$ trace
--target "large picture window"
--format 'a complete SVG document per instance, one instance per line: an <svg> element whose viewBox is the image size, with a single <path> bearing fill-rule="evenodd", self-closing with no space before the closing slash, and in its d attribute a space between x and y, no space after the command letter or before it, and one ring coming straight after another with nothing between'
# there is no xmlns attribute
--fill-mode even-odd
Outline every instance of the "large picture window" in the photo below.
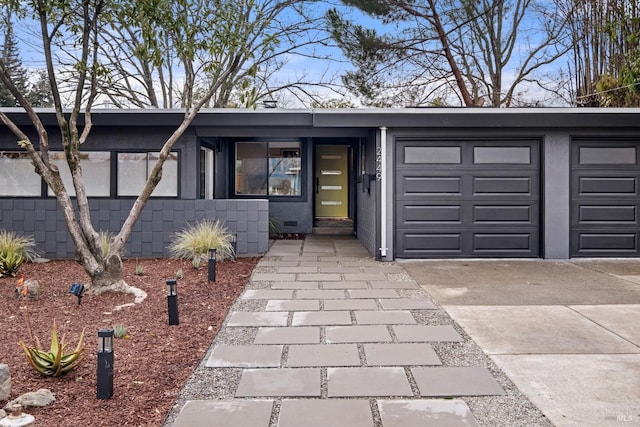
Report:
<svg viewBox="0 0 640 427"><path fill-rule="evenodd" d="M155 152L147 153L118 153L117 163L117 196L138 196L142 190L155 163L159 157L159 153ZM178 152L171 152L165 162L163 166L162 178L153 192L151 197L177 197L178 193Z"/></svg>
<svg viewBox="0 0 640 427"><path fill-rule="evenodd" d="M41 178L35 171L29 154L24 152L0 152L0 196L28 197L41 196Z"/></svg>
<svg viewBox="0 0 640 427"><path fill-rule="evenodd" d="M86 152L80 152L80 158L85 188L88 197L110 197L110 152ZM73 197L76 195L72 180L71 173L68 166L64 152L51 152L52 163L57 166L66 189L69 195ZM53 190L48 189L48 196L54 196Z"/></svg>
<svg viewBox="0 0 640 427"><path fill-rule="evenodd" d="M301 179L302 175L301 166L301 144L297 141L284 141L280 142L236 142L235 178L235 195L292 196L300 196L302 186Z"/></svg>

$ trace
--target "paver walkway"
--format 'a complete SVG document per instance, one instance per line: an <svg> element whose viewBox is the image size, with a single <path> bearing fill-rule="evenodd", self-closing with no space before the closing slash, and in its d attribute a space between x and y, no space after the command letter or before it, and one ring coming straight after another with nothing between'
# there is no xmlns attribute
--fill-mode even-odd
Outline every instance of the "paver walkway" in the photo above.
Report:
<svg viewBox="0 0 640 427"><path fill-rule="evenodd" d="M212 370L230 370L240 377L230 385L232 397L221 400L198 400L186 402L174 422L174 427L221 426L281 427L296 426L370 427L377 425L412 426L478 426L477 422L466 403L457 397L470 396L503 395L504 391L487 368L480 366L446 366L432 347L433 343L458 343L464 340L451 325L439 323L434 313L441 311L399 265L376 262L355 238L308 236L305 241L289 240L276 241L256 269L247 288L228 316L219 334L228 338L216 340L205 365ZM242 338L234 342L234 334Z"/></svg>

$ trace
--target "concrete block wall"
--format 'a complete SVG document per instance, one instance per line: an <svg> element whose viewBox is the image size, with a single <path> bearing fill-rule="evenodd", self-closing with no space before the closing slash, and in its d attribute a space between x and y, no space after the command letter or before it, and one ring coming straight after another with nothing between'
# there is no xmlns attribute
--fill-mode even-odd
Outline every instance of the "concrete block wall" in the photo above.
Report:
<svg viewBox="0 0 640 427"><path fill-rule="evenodd" d="M252 255L265 253L268 248L268 231L269 204L267 200L163 200L153 199L148 201L134 228L125 250L125 257L162 257L168 255L167 248L171 242L172 235L187 225L206 218L222 220L229 231L237 235L237 252L242 255L247 254ZM38 248L44 257L57 259L73 257L75 249L62 214L55 199L15 199L0 199L0 227L21 234L34 236ZM89 201L93 222L97 230L115 232L119 230L134 203L131 199L96 199Z"/></svg>

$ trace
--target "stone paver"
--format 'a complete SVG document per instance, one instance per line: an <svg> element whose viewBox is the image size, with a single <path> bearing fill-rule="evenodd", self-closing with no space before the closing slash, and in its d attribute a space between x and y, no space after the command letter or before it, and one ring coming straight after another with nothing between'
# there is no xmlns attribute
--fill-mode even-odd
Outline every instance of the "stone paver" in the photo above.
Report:
<svg viewBox="0 0 640 427"><path fill-rule="evenodd" d="M315 282L311 281L307 282L295 281L293 282L275 282L271 285L271 289L285 289L289 290L300 289L315 290L319 289L319 282Z"/></svg>
<svg viewBox="0 0 640 427"><path fill-rule="evenodd" d="M269 300L265 309L265 311L315 311L320 310L320 302L317 300Z"/></svg>
<svg viewBox="0 0 640 427"><path fill-rule="evenodd" d="M283 345L250 345L246 346L242 345L219 345L213 350L206 363L206 367L279 367L283 349Z"/></svg>
<svg viewBox="0 0 640 427"><path fill-rule="evenodd" d="M422 399L418 400L377 400L383 426L406 427L478 427L478 424L466 403L461 400Z"/></svg>
<svg viewBox="0 0 640 427"><path fill-rule="evenodd" d="M324 310L379 310L375 300L371 299L350 299L346 300L324 300Z"/></svg>
<svg viewBox="0 0 640 427"><path fill-rule="evenodd" d="M298 280L305 281L336 281L341 279L340 274L332 273L319 273L315 274L311 273L304 273L302 274L298 274Z"/></svg>
<svg viewBox="0 0 640 427"><path fill-rule="evenodd" d="M242 373L241 379L236 391L236 397L256 397L267 396L271 397L275 396L290 397L321 397L321 373L320 368L280 368L276 369L262 368L256 369L245 369Z"/></svg>
<svg viewBox="0 0 640 427"><path fill-rule="evenodd" d="M293 290L281 290L261 289L256 290L246 290L242 296L243 299L291 299L293 296Z"/></svg>
<svg viewBox="0 0 640 427"><path fill-rule="evenodd" d="M450 325L439 325L435 326L423 325L394 325L392 328L399 342L439 342L443 341L460 342L464 341L458 332Z"/></svg>
<svg viewBox="0 0 640 427"><path fill-rule="evenodd" d="M368 285L366 281L326 281L321 284L323 289L367 289Z"/></svg>
<svg viewBox="0 0 640 427"><path fill-rule="evenodd" d="M373 298L400 298L400 297L396 290L386 289L373 290L367 289L356 289L354 290L348 290L347 292L350 298L364 298L368 299Z"/></svg>
<svg viewBox="0 0 640 427"><path fill-rule="evenodd" d="M357 368L327 368L328 396L333 397L402 396L412 396L412 391L405 373L404 369L399 367L361 367Z"/></svg>
<svg viewBox="0 0 640 427"><path fill-rule="evenodd" d="M288 399L284 399L281 406L278 427L370 427L374 424L370 406L368 400L340 399L325 400L315 399L293 400Z"/></svg>
<svg viewBox="0 0 640 427"><path fill-rule="evenodd" d="M254 273L250 279L255 282L258 281L292 281L296 280L296 274L266 273Z"/></svg>
<svg viewBox="0 0 640 427"><path fill-rule="evenodd" d="M278 267L277 272L280 273L317 273L318 271L318 267L316 266L298 266L294 267Z"/></svg>
<svg viewBox="0 0 640 427"><path fill-rule="evenodd" d="M335 325L351 325L352 323L350 313L347 311L321 311L317 312L295 312L293 315L292 326L312 326Z"/></svg>
<svg viewBox="0 0 640 427"><path fill-rule="evenodd" d="M371 281L370 284L373 289L416 289L420 288L416 282L412 281Z"/></svg>
<svg viewBox="0 0 640 427"><path fill-rule="evenodd" d="M263 327L258 329L256 336L254 340L254 344L320 344L320 327Z"/></svg>
<svg viewBox="0 0 640 427"><path fill-rule="evenodd" d="M228 319L227 326L238 327L277 326L286 326L288 319L288 312L246 312L234 311L229 314Z"/></svg>
<svg viewBox="0 0 640 427"><path fill-rule="evenodd" d="M412 344L408 343L404 344L383 344L378 343L374 344L363 344L366 361L368 366L380 366L423 365L441 365L442 363L433 349L429 344Z"/></svg>
<svg viewBox="0 0 640 427"><path fill-rule="evenodd" d="M300 290L296 292L296 299L345 299L345 292L342 290Z"/></svg>
<svg viewBox="0 0 640 427"><path fill-rule="evenodd" d="M387 278L385 274L381 273L372 273L374 274L366 273L344 273L345 280L352 281L385 281Z"/></svg>
<svg viewBox="0 0 640 427"><path fill-rule="evenodd" d="M330 344L326 345L290 345L288 355L286 366L291 367L339 366L360 366L360 359L357 346L356 344Z"/></svg>
<svg viewBox="0 0 640 427"><path fill-rule="evenodd" d="M355 311L356 324L413 324L417 323L415 319L409 311Z"/></svg>
<svg viewBox="0 0 640 427"><path fill-rule="evenodd" d="M444 397L455 396L503 395L505 392L485 367L437 367L435 368L412 368L411 371L418 386L421 396L426 397L433 397L440 396Z"/></svg>
<svg viewBox="0 0 640 427"><path fill-rule="evenodd" d="M438 308L431 301L422 299L398 298L400 299L381 299L380 302L383 308L387 310L434 310Z"/></svg>
<svg viewBox="0 0 640 427"><path fill-rule="evenodd" d="M273 401L269 400L242 400L226 401L199 400L195 401L187 401L174 422L172 427L205 427L216 426L235 427L258 426L268 426L271 416Z"/></svg>
<svg viewBox="0 0 640 427"><path fill-rule="evenodd" d="M353 343L376 342L388 342L392 341L391 335L390 335L386 325L368 325L364 326L329 326L325 328L326 338L326 343Z"/></svg>

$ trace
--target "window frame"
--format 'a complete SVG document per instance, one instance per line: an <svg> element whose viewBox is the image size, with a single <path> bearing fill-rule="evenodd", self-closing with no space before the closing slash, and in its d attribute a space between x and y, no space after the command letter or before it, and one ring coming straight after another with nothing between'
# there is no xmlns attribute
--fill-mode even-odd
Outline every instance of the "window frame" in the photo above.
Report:
<svg viewBox="0 0 640 427"><path fill-rule="evenodd" d="M295 201L306 201L307 197L307 177L308 173L307 168L307 146L306 139L300 138L281 138L261 139L244 138L231 140L231 154L229 158L230 165L229 170L229 193L232 198L241 199L266 199L270 201L280 201L284 202ZM270 145L276 143L295 143L299 144L300 156L300 195L273 195L268 193L269 189L268 180L269 166L269 151ZM261 143L267 145L266 150L267 155L264 160L266 165L267 175L267 194L236 194L236 173L237 143Z"/></svg>

